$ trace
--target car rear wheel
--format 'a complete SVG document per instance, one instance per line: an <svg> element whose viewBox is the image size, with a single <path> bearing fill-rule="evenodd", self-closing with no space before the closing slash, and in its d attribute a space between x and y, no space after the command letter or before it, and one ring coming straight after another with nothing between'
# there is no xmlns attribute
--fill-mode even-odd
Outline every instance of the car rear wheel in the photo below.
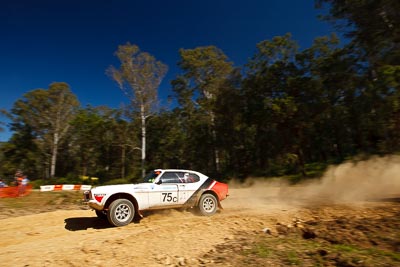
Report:
<svg viewBox="0 0 400 267"><path fill-rule="evenodd" d="M209 216L213 215L217 211L218 203L218 202L215 196L211 194L203 194L200 199L198 207L199 209L200 214L205 216Z"/></svg>
<svg viewBox="0 0 400 267"><path fill-rule="evenodd" d="M113 225L118 227L119 226L123 226L127 225L133 220L135 213L134 205L129 200L125 199L115 199L110 205L107 214L108 221Z"/></svg>

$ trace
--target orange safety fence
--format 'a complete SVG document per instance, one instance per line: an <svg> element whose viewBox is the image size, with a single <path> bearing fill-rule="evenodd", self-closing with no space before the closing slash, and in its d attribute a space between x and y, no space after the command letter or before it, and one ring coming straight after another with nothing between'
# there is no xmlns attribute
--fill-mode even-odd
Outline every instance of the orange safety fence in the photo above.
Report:
<svg viewBox="0 0 400 267"><path fill-rule="evenodd" d="M24 186L20 185L22 186L16 186L4 187L0 188L0 198L11 198L25 196L31 193L32 189L32 185L28 185Z"/></svg>
<svg viewBox="0 0 400 267"><path fill-rule="evenodd" d="M56 191L59 191L63 189L63 185L54 185L54 189L52 190Z"/></svg>

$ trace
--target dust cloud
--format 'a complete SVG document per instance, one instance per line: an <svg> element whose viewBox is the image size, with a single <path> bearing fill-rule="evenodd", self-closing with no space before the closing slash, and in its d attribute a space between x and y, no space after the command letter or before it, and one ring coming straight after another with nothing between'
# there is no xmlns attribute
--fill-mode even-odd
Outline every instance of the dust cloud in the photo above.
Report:
<svg viewBox="0 0 400 267"><path fill-rule="evenodd" d="M230 188L240 188L242 200L248 204L255 205L267 202L271 203L286 205L301 204L346 203L379 200L400 197L400 156L388 156L384 157L374 157L367 160L359 161L349 161L339 165L329 167L321 179L314 179L295 185L290 185L282 180L276 179L269 180L249 179L243 184L230 183Z"/></svg>
<svg viewBox="0 0 400 267"><path fill-rule="evenodd" d="M300 195L301 196L314 199L317 198L328 201L337 202L348 202L373 200L400 196L400 156L388 156L386 157L375 157L364 161L350 162L346 162L340 165L330 167L322 178L317 182L306 184Z"/></svg>

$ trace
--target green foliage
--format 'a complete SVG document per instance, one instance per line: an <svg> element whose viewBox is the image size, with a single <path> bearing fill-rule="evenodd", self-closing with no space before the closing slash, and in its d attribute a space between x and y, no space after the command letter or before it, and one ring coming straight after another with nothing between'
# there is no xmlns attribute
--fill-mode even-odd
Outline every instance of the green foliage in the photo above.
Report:
<svg viewBox="0 0 400 267"><path fill-rule="evenodd" d="M287 262L291 265L300 265L301 263L301 261L298 256L296 251L288 251L286 256L287 258Z"/></svg>
<svg viewBox="0 0 400 267"><path fill-rule="evenodd" d="M195 162L202 159L201 166L210 173L218 173L221 169L221 162L225 160L221 150L218 144L221 138L218 128L222 121L218 115L220 100L231 96L227 94L232 86L232 78L234 74L234 70L232 64L221 50L214 46L207 46L193 49L182 49L179 51L181 59L178 64L182 69L185 72L172 82L173 89L181 106L176 113L180 116L181 120L184 124L185 142L191 147L184 147L185 155L190 155L199 154L197 157L185 164L191 167L197 167ZM192 151L198 141L205 145L200 148L195 152Z"/></svg>
<svg viewBox="0 0 400 267"><path fill-rule="evenodd" d="M132 133L136 133L134 126L123 118L120 110L115 110L105 107L89 107L79 110L76 117L71 123L74 133L74 143L68 145L68 153L62 156L68 157L69 161L74 163L70 166L69 171L73 170L76 177L79 175L99 177L104 180L121 175L122 178L126 175L127 159L122 153L127 150L129 152L138 141Z"/></svg>
<svg viewBox="0 0 400 267"><path fill-rule="evenodd" d="M64 141L65 136L67 136L70 126L70 121L74 118L76 109L79 105L79 101L71 91L68 84L61 82L56 82L49 85L49 89L36 89L25 94L22 99L17 100L14 105L9 116L12 121L12 130L17 131L13 142L19 146L22 142L22 149L33 149L39 151L39 161L47 162L49 166L46 177L54 177L56 169L57 159L60 144ZM22 167L29 168L34 164L30 163L29 165L22 162L26 157L21 157L16 164L23 165Z"/></svg>
<svg viewBox="0 0 400 267"><path fill-rule="evenodd" d="M372 248L365 249L353 245L347 244L335 244L337 245L333 245L333 248L338 251L343 253L346 255L352 255L356 254L364 256L365 255L372 255L376 257L377 258L388 258L396 262L400 262L400 254L395 252L384 250Z"/></svg>
<svg viewBox="0 0 400 267"><path fill-rule="evenodd" d="M40 186L47 185L49 184L49 181L47 180L41 179L37 179L32 181L31 179L30 184L31 184L33 189L40 189Z"/></svg>
<svg viewBox="0 0 400 267"><path fill-rule="evenodd" d="M17 100L10 113L2 112L11 118L14 134L10 140L1 146L0 174L11 178L16 169L23 169L31 179L48 178L50 169L57 167L57 177L67 177L64 182L71 182L80 175L100 177L100 183L134 181L140 181L140 170L156 168L177 168L194 169L216 177L279 176L288 174L292 182L321 176L328 164L335 164L358 155L391 154L400 152L400 31L399 0L356 1L318 0L317 4L329 3L330 13L327 18L341 27L349 39L343 45L336 34L316 38L311 46L300 50L290 33L262 41L255 45L255 52L243 67L236 68L220 48L209 46L180 50L178 66L183 70L171 83L176 103L173 109L157 109L157 89L167 70L166 66L151 55L128 43L119 47L115 54L121 62L118 68L110 67L107 72L129 98L130 108L111 109L106 107L78 107L78 102L66 83L53 83L46 89L33 90Z"/></svg>
<svg viewBox="0 0 400 267"><path fill-rule="evenodd" d="M264 258L268 258L271 254L272 252L269 247L264 245L265 244L259 243L258 243L251 249L244 252L244 253L248 255L248 254L252 254L258 256L256 257Z"/></svg>
<svg viewBox="0 0 400 267"><path fill-rule="evenodd" d="M128 179L120 178L117 179L112 179L104 183L104 185L108 185L123 184L129 184L133 182Z"/></svg>
<svg viewBox="0 0 400 267"><path fill-rule="evenodd" d="M52 183L57 184L82 184L82 180L77 176L72 174L68 174L67 177L61 177L57 178L53 181L51 181Z"/></svg>
<svg viewBox="0 0 400 267"><path fill-rule="evenodd" d="M234 258L236 263L249 264L253 266L260 266L271 265L271 261L276 265L288 266L292 265L299 266L328 266L332 265L349 266L397 266L400 260L399 254L391 249L375 248L370 245L366 244L361 245L345 243L337 244L332 244L329 242L324 242L318 239L310 239L306 240L299 235L290 235L283 237L266 237L258 235L255 239L248 235L249 240L241 253L235 254Z"/></svg>

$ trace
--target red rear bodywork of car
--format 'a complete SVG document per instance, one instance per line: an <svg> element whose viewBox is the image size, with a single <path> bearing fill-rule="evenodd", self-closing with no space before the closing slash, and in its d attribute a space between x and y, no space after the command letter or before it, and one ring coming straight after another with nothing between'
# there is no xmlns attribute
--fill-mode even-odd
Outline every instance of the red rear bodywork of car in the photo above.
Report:
<svg viewBox="0 0 400 267"><path fill-rule="evenodd" d="M228 186L227 184L216 181L215 184L213 184L211 188L218 196L218 200L221 201L225 199L228 195Z"/></svg>

